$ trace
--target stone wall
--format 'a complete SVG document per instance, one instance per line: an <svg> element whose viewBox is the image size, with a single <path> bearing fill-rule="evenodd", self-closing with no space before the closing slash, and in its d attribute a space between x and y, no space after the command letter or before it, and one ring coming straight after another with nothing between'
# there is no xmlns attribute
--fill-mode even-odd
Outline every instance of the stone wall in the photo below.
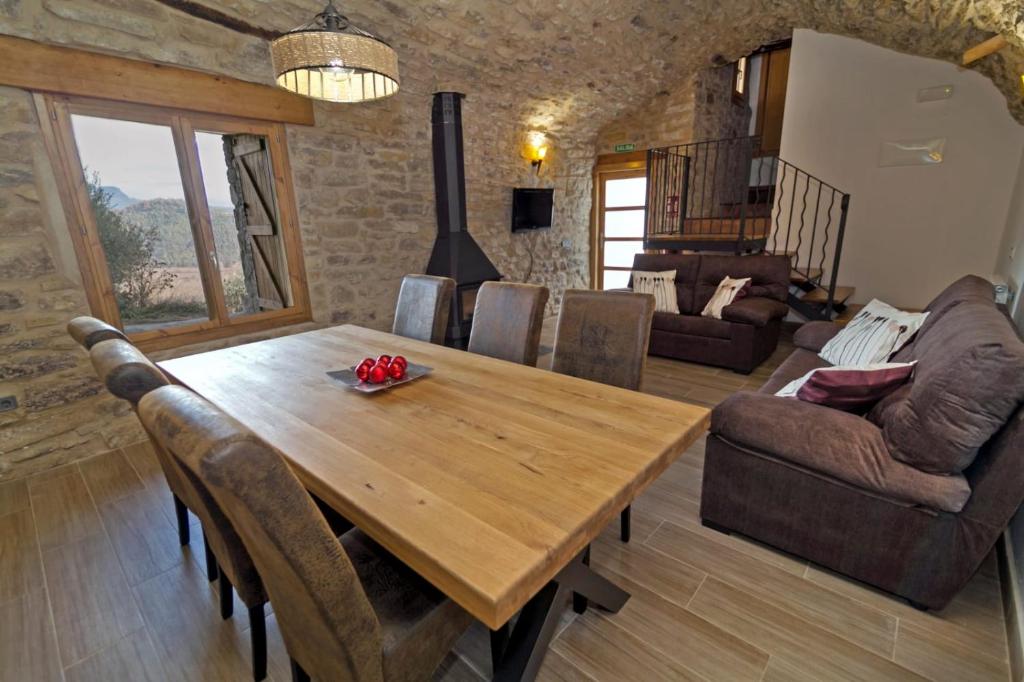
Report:
<svg viewBox="0 0 1024 682"><path fill-rule="evenodd" d="M594 130L583 128L579 134L557 128L543 106L524 97L523 89L503 89L461 67L444 70L444 80L434 72L435 57L411 44L401 47L403 85L396 98L357 106L316 103L316 126L288 126L287 135L315 323L153 355L158 359L324 325L350 323L389 329L401 276L424 270L436 233L430 141L430 100L435 90L456 90L468 94L463 107L469 223L471 232L508 280L540 283L551 287L551 311L556 309L565 287L585 287L588 281L589 219ZM19 408L0 414L0 480L25 475L141 439L142 434L127 405L109 397L94 377L87 355L68 338L63 328L71 317L89 312L30 92L0 88L0 396L15 395ZM182 65L262 82L270 79L266 43L235 34L147 2L43 0L39 3L0 4L1 32ZM533 234L510 233L511 189L516 186L555 187L554 228ZM551 152L538 175L520 153L526 130L539 127L551 131Z"/></svg>

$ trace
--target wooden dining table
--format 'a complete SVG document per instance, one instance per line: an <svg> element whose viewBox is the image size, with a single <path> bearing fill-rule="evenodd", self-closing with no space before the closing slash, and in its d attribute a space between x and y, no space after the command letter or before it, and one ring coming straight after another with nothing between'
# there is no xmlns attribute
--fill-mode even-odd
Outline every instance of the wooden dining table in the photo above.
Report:
<svg viewBox="0 0 1024 682"><path fill-rule="evenodd" d="M536 675L568 594L615 612L630 596L588 567L589 545L606 526L708 428L709 411L705 408L350 325L344 325L164 361L158 364L174 379L212 402L280 451L308 489L492 630L496 679L529 679ZM363 394L326 375L387 352L433 369L426 377L373 394ZM522 612L511 632L509 619Z"/></svg>

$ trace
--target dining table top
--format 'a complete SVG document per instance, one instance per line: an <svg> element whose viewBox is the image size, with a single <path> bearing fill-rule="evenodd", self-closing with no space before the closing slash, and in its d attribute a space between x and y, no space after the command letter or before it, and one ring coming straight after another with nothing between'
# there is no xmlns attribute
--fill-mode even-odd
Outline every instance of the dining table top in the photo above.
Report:
<svg viewBox="0 0 1024 682"><path fill-rule="evenodd" d="M708 409L356 326L343 325L159 362L165 372L245 425L282 454L307 488L490 628L499 628L599 534L602 529L709 427ZM433 369L426 377L373 394L363 394L326 375L384 352Z"/></svg>

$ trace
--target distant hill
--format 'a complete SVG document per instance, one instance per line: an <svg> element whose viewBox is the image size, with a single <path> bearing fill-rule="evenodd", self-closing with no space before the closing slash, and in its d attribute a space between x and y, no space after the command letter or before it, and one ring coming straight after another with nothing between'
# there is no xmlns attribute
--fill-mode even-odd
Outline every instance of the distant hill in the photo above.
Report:
<svg viewBox="0 0 1024 682"><path fill-rule="evenodd" d="M156 227L160 240L155 244L154 258L170 267L195 267L196 259L186 205L183 199L153 199L149 200L130 200L134 202L119 209L119 213L143 227ZM233 210L228 208L210 207L214 238L221 266L226 268L239 262L239 248Z"/></svg>
<svg viewBox="0 0 1024 682"><path fill-rule="evenodd" d="M110 206L115 210L128 207L139 202L139 200L129 196L118 187L114 186L102 186L101 188L105 194L110 198Z"/></svg>

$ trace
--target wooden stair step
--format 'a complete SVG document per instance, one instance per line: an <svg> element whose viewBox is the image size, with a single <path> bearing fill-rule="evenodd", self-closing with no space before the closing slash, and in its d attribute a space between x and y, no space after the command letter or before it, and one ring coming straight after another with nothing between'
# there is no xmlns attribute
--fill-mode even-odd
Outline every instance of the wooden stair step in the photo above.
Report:
<svg viewBox="0 0 1024 682"><path fill-rule="evenodd" d="M841 314L835 318L834 322L840 325L846 325L864 308L864 304L849 304Z"/></svg>
<svg viewBox="0 0 1024 682"><path fill-rule="evenodd" d="M808 281L817 282L821 279L823 272L821 268L810 268L802 271L793 270L790 275L790 282L794 284L801 284Z"/></svg>
<svg viewBox="0 0 1024 682"><path fill-rule="evenodd" d="M819 287L803 296L801 300L805 302L812 303L823 304L827 303L828 293L828 289ZM853 295L855 291L855 287L845 286L837 286L835 292L835 304L843 303Z"/></svg>

